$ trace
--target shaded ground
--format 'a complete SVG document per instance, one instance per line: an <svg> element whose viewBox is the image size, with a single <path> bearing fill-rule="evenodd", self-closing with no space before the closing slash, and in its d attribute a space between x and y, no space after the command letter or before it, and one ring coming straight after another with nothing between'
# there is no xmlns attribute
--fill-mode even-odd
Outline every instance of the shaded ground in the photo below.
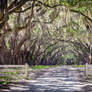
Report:
<svg viewBox="0 0 92 92"><path fill-rule="evenodd" d="M92 84L91 80L90 82L85 81L84 77L83 79L83 73L84 75L82 68L75 68L71 66L60 66L62 67L58 66L60 67L56 67L48 69L38 70L34 71L30 71L30 75L32 78L32 80L24 80L20 83L15 84L11 84L9 85L10 89L9 90L5 90L5 89L0 91L1 92L92 92Z"/></svg>

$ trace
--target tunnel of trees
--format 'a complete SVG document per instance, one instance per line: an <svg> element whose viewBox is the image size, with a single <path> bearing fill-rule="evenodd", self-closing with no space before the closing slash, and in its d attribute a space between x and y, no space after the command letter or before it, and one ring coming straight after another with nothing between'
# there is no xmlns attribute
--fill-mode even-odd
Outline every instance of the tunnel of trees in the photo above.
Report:
<svg viewBox="0 0 92 92"><path fill-rule="evenodd" d="M47 65L66 64L85 64L86 62L91 63L92 63L92 1L90 0L0 0L0 64L4 65L5 64L25 64L26 61L29 65Z"/></svg>

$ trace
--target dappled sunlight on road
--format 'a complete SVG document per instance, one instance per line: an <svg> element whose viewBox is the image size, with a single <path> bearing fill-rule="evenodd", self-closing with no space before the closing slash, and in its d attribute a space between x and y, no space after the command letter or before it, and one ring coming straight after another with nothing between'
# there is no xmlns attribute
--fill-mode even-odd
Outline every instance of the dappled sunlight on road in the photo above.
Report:
<svg viewBox="0 0 92 92"><path fill-rule="evenodd" d="M21 85L23 86L16 85L18 86L11 86L11 88L12 92L92 92L92 83L88 83L88 82L82 80L83 78L83 70L79 68L74 68L71 66L60 66L62 67L57 67L49 69L47 69L47 72L43 72L45 73L34 80L26 80L24 84ZM30 75L31 77L31 74Z"/></svg>

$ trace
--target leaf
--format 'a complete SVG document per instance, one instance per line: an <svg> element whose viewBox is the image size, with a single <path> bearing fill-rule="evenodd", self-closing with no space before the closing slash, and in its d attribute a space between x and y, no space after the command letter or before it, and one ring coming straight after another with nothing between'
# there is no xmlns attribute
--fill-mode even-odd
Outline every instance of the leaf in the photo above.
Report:
<svg viewBox="0 0 92 92"><path fill-rule="evenodd" d="M49 53L51 51L51 47L49 47L48 50Z"/></svg>

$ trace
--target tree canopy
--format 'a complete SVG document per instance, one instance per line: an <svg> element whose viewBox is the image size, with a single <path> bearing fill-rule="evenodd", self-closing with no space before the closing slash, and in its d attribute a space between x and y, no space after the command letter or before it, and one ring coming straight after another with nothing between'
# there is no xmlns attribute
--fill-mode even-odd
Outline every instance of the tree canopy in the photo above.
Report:
<svg viewBox="0 0 92 92"><path fill-rule="evenodd" d="M88 62L92 63L92 40L91 42L92 36L92 1L90 0L0 0L0 51L1 49L0 54L1 54L0 59L0 63L4 64L3 63L7 61L6 63L16 64L20 64L26 62L27 62L31 65L40 64L58 64L65 63L73 61L78 64L80 63L84 64ZM8 57L12 56L11 57L11 58Z"/></svg>

